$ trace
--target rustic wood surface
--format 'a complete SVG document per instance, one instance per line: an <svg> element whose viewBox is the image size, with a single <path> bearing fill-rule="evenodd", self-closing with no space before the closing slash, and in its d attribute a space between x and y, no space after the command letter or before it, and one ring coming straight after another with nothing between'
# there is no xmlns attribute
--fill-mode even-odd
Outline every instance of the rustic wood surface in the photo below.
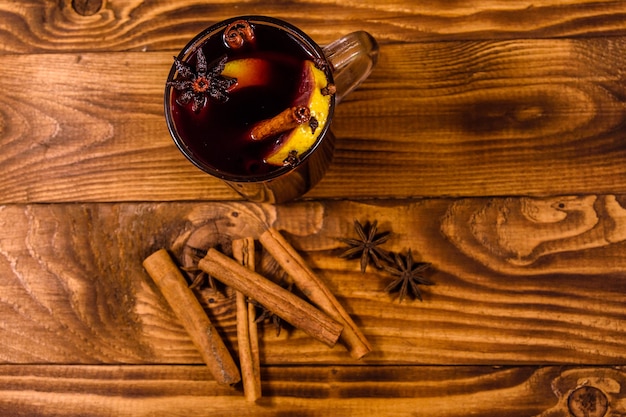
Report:
<svg viewBox="0 0 626 417"><path fill-rule="evenodd" d="M178 416L191 415L208 416L345 415L374 415L378 416L425 415L447 416L474 415L498 417L504 415L509 416L570 417L567 404L571 392L592 390L599 397L611 401L611 415L624 415L626 408L620 391L626 382L624 369L603 367L583 368L555 367L459 367L439 366L435 367L303 366L264 367L262 373L265 396L253 407L236 390L216 384L203 366L76 366L29 365L17 367L0 367L0 395L10 401L0 402L0 412L14 411L5 404L18 404L24 415L101 416Z"/></svg>
<svg viewBox="0 0 626 417"><path fill-rule="evenodd" d="M83 416L433 415L438 416L625 416L626 312L626 123L626 1L569 0L456 2L395 0L390 2L258 1L247 2L103 0L0 0L0 379L0 415ZM195 34L214 22L239 14L266 14L291 21L323 45L353 30L367 30L380 41L380 59L370 78L338 106L333 124L337 147L333 164L323 181L301 201L275 206L245 202L224 185L191 167L171 141L163 117L162 89L174 55ZM278 335L269 321L260 325L263 398L256 405L246 401L240 388L216 385L185 330L140 264L148 255L164 247L184 266L190 266L189 248L217 246L228 253L231 239L259 235L267 226L278 228L332 291L370 340L374 351L362 360L353 359L341 344L331 349L289 326ZM346 247L338 238L354 237L353 221L378 221L379 230L392 232L385 248L433 264L427 276L435 285L422 287L423 300L403 300L383 291L393 278L387 272L370 267L362 274L357 261L338 257ZM233 354L237 353L234 292L218 284L215 290L203 285L196 293ZM278 282L286 275L268 253L258 246L260 271Z"/></svg>

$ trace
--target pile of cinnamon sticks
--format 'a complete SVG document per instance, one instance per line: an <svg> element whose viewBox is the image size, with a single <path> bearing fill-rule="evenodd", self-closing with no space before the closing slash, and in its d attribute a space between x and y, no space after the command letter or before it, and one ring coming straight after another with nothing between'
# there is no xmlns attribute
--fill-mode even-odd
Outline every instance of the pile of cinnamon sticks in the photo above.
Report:
<svg viewBox="0 0 626 417"><path fill-rule="evenodd" d="M221 338L194 294L188 287L187 282L178 267L164 248L144 259L143 265L191 337L213 375L219 383L233 385L241 380L246 398L254 402L261 397L261 387L258 342L254 306L246 301L246 297L254 300L288 323L330 347L341 341L354 358L360 359L373 349L364 335L321 279L308 267L304 260L276 229L269 228L258 237L261 244L291 278L306 299L301 298L254 271L254 241L252 237L232 240L233 259L213 248L209 249L205 257L199 261L198 268L237 291L237 333L241 373Z"/></svg>

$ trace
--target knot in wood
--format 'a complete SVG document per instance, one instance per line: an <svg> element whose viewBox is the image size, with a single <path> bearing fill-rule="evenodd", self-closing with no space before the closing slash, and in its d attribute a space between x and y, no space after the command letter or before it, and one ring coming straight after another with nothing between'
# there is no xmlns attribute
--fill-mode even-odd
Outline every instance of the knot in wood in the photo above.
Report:
<svg viewBox="0 0 626 417"><path fill-rule="evenodd" d="M77 13L83 16L90 16L95 14L99 12L103 5L103 0L72 0L72 9Z"/></svg>
<svg viewBox="0 0 626 417"><path fill-rule="evenodd" d="M606 413L608 409L608 400L605 394L600 390L591 386L583 386L573 391L568 398L568 408L572 416L577 417L603 417Z"/></svg>

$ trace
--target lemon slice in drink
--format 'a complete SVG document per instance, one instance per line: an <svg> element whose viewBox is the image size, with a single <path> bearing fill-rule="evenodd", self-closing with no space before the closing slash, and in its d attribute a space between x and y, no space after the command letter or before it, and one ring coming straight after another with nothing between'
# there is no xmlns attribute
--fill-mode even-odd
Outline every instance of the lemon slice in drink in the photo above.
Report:
<svg viewBox="0 0 626 417"><path fill-rule="evenodd" d="M297 157L307 151L315 142L319 134L323 129L327 121L329 112L331 96L322 94L321 90L328 86L328 81L324 72L317 68L312 61L305 61L299 91L303 92L292 105L303 105L308 107L310 111L311 119L316 121L316 124L305 123L297 127L287 134L280 145L271 154L266 157L266 161L270 164L275 165L284 165L289 157L294 155Z"/></svg>
<svg viewBox="0 0 626 417"><path fill-rule="evenodd" d="M265 158L268 164L280 166L285 165L288 158L297 158L313 146L319 134L323 130L328 118L331 96L322 94L322 89L328 86L328 81L324 72L316 67L312 61L304 61L298 87L299 95L295 99L291 106L306 106L310 111L311 122L303 124L284 134L279 145ZM243 58L227 62L221 75L237 79L237 83L230 88L234 89L269 84L271 75L271 63L267 60L256 58Z"/></svg>

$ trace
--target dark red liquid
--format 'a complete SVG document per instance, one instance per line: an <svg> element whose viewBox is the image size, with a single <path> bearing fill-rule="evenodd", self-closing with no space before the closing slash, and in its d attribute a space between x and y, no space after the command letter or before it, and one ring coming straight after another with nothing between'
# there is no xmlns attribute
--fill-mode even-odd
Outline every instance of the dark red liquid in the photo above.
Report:
<svg viewBox="0 0 626 417"><path fill-rule="evenodd" d="M209 65L225 55L231 60L246 58L260 58L270 63L270 74L268 84L235 89L229 93L229 99L225 102L209 99L205 107L196 113L192 109L191 104L183 105L175 102L181 93L172 89L169 104L174 125L182 141L187 153L197 160L200 165L206 165L225 174L246 177L266 174L281 167L265 163L265 159L279 145L284 135L261 142L251 142L249 133L252 126L259 121L270 118L291 106L303 92L299 91L302 70L305 60L312 60L311 56L299 42L282 29L272 26L254 23L255 42L234 51L224 45L221 32L211 37L201 46ZM194 54L186 61L194 68L196 59Z"/></svg>

